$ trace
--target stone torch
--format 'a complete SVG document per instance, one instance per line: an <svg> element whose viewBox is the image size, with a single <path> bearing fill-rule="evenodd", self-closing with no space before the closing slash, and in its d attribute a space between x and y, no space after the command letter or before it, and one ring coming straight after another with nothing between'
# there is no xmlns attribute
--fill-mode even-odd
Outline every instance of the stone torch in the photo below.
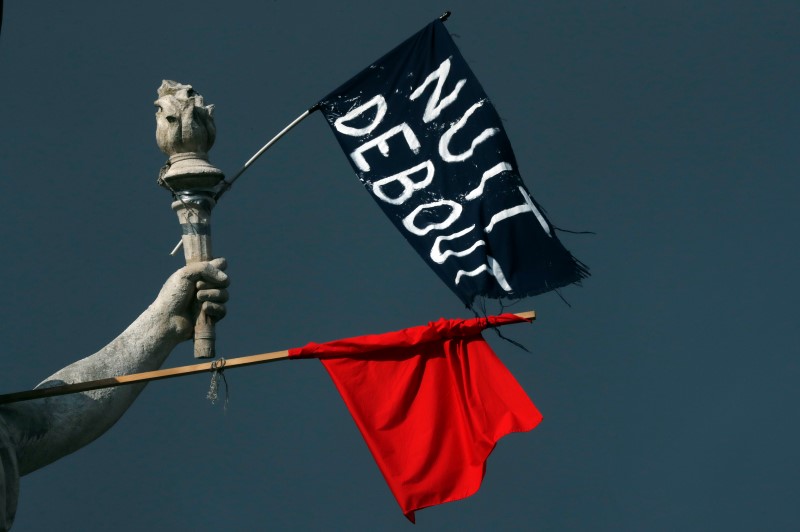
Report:
<svg viewBox="0 0 800 532"><path fill-rule="evenodd" d="M158 90L158 99L154 102L158 109L156 113L156 138L158 146L170 158L161 171L158 182L172 193L174 201L171 206L177 214L182 231L182 243L187 264L212 259L210 215L215 203L215 193L224 178L224 173L208 162L208 152L214 143L216 131L212 114L214 105L205 105L202 96L196 93L190 85L164 80ZM204 312L199 310L194 329L194 358L211 358L215 356L215 335L214 324Z"/></svg>

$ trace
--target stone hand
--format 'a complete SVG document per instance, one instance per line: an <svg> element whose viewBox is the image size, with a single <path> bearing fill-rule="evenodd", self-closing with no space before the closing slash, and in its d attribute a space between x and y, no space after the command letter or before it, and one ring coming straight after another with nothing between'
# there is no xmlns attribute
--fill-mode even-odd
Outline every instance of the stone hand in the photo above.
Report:
<svg viewBox="0 0 800 532"><path fill-rule="evenodd" d="M224 271L227 265L224 258L219 258L206 262L199 262L187 265L174 273L167 281L161 290L154 304L158 312L169 320L170 328L182 341L191 337L196 315L201 309L215 321L222 319L226 312L225 303L228 299L227 287L229 283L228 276Z"/></svg>

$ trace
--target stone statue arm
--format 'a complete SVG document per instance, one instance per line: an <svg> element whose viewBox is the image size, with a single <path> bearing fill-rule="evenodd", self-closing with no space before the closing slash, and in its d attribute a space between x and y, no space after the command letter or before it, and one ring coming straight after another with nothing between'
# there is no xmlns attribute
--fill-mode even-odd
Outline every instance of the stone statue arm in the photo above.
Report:
<svg viewBox="0 0 800 532"><path fill-rule="evenodd" d="M191 336L195 315L201 305L208 315L219 320L225 315L228 279L224 271L226 265L223 258L207 262L195 263L180 269L169 278L156 299L128 328L101 350L60 370L41 383L39 387L86 381L158 369L176 345ZM0 411L16 449L20 475L30 473L86 445L104 433L121 417L144 388L144 384L136 384L30 401L4 406Z"/></svg>

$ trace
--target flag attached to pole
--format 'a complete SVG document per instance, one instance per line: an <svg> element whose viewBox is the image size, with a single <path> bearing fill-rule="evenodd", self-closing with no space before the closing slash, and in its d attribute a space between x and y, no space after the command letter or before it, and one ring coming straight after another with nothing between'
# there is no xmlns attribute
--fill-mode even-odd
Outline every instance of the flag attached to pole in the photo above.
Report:
<svg viewBox="0 0 800 532"><path fill-rule="evenodd" d="M514 155L498 115L440 20L436 20L321 100L318 104L361 181L390 219L434 271L470 307L475 297L518 298L542 293L577 282L588 275L587 269L564 248L541 208L522 181Z"/></svg>
<svg viewBox="0 0 800 532"><path fill-rule="evenodd" d="M541 421L542 416L513 376L492 351L481 335L483 328L531 320L511 314L464 320L444 320L391 333L351 338L289 350L289 357L319 358L331 376L404 514L413 522L415 510L468 497L478 490L484 475L486 461L499 439L510 433L531 430Z"/></svg>

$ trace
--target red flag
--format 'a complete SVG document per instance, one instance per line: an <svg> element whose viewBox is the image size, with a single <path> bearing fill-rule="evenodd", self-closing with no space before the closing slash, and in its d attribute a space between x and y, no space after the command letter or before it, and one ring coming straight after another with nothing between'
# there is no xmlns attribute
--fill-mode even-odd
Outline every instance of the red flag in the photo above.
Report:
<svg viewBox="0 0 800 532"><path fill-rule="evenodd" d="M515 379L481 336L481 331L488 326L531 321L511 314L486 318L445 320L390 333L357 337L320 344L313 343L288 351L291 357L319 357L337 387L404 514L414 523L414 510L467 497L478 491L484 475L485 462L499 439L512 432L529 431L541 421L542 416Z"/></svg>

